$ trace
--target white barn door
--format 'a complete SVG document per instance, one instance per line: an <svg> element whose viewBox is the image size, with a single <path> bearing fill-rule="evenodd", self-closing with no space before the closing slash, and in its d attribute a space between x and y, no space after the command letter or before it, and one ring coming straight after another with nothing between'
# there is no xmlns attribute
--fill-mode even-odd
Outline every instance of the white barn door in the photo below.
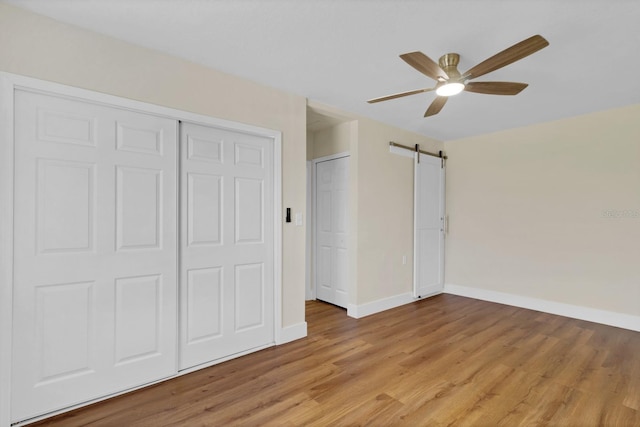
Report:
<svg viewBox="0 0 640 427"><path fill-rule="evenodd" d="M13 367L12 376L12 420L19 421L169 376L176 372L176 228L176 171L177 121L60 97L17 91L15 101L15 175Z"/></svg>
<svg viewBox="0 0 640 427"><path fill-rule="evenodd" d="M421 297L433 295L443 291L444 271L444 170L441 158L425 155L416 155L414 161L414 297Z"/></svg>
<svg viewBox="0 0 640 427"><path fill-rule="evenodd" d="M316 231L315 256L315 282L317 299L345 308L348 304L348 194L349 172L349 157L343 157L335 159L317 162L315 181L316 185L315 224Z"/></svg>
<svg viewBox="0 0 640 427"><path fill-rule="evenodd" d="M184 369L274 342L274 192L273 141L269 138L233 131L187 123L181 123L181 251L180 284L181 312L180 368Z"/></svg>

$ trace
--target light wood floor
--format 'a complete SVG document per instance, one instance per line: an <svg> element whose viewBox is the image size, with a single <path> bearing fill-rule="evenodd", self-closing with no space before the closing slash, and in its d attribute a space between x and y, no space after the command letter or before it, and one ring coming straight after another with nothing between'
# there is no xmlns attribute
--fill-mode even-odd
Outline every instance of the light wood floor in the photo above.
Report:
<svg viewBox="0 0 640 427"><path fill-rule="evenodd" d="M348 318L344 310L319 302L307 302L308 338L268 349L57 417L39 425L88 426L300 426L404 425L411 426L640 426L640 333L517 308L449 295L441 295L358 320Z"/></svg>

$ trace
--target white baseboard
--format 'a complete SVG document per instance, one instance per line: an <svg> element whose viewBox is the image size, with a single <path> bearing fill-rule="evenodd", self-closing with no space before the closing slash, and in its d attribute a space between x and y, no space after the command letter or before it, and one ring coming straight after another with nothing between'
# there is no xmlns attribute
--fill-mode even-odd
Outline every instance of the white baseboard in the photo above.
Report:
<svg viewBox="0 0 640 427"><path fill-rule="evenodd" d="M416 301L411 292L402 294L358 305L354 304L349 304L347 308L347 316L355 318L360 318L384 311L393 308Z"/></svg>
<svg viewBox="0 0 640 427"><path fill-rule="evenodd" d="M276 337L276 345L280 345L299 339L303 338L307 336L307 322L302 322L297 324L285 327L280 330Z"/></svg>
<svg viewBox="0 0 640 427"><path fill-rule="evenodd" d="M587 321L603 324L635 331L640 331L640 316L614 312L587 307L568 304L524 296L489 290L451 284L445 284L444 289L445 293L508 305L544 312Z"/></svg>

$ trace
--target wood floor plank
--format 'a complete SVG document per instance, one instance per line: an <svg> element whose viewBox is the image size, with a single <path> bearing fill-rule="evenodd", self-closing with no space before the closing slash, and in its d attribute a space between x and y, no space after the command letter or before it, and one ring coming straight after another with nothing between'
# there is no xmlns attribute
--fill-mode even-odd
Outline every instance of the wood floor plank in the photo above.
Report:
<svg viewBox="0 0 640 427"><path fill-rule="evenodd" d="M344 309L312 300L306 307L308 338L266 349L34 424L38 426L125 426L148 427L181 426L389 426L510 426L521 425L550 426L640 426L640 333L508 306L449 295L440 295L360 319L348 318Z"/></svg>

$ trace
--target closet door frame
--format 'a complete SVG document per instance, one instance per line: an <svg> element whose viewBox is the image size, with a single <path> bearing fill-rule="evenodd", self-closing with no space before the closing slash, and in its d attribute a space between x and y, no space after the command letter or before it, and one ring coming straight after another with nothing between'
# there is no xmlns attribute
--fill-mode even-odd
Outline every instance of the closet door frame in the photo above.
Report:
<svg viewBox="0 0 640 427"><path fill-rule="evenodd" d="M282 177L281 152L282 135L280 131L249 125L169 108L33 78L4 72L0 72L0 350L0 420L0 426L10 426L12 351L13 285L13 248L14 226L13 216L14 184L14 94L17 89L75 98L87 101L177 120L243 132L269 138L273 141L274 169L273 183L274 187L274 260L274 341L271 345L283 343L285 339L282 329ZM192 370L180 371L177 376Z"/></svg>

